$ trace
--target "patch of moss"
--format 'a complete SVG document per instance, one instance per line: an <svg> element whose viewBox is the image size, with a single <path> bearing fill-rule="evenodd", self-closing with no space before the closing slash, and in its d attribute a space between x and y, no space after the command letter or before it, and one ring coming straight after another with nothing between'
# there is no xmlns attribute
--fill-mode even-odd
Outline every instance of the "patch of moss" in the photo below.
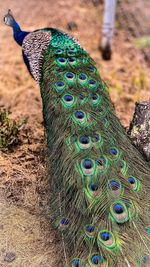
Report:
<svg viewBox="0 0 150 267"><path fill-rule="evenodd" d="M20 132L25 124L26 124L26 119L23 119L19 121L12 120L10 117L10 112L7 110L3 108L0 108L0 150L4 151L13 149L13 148L21 143L21 139Z"/></svg>
<svg viewBox="0 0 150 267"><path fill-rule="evenodd" d="M143 36L145 37L138 38L137 37L134 41L135 46L140 49L147 48L145 47L150 47L150 36Z"/></svg>

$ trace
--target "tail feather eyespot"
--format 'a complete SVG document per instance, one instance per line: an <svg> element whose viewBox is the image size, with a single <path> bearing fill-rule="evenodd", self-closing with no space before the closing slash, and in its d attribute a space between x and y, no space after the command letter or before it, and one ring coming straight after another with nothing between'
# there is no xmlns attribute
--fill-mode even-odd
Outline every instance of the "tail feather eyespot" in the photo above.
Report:
<svg viewBox="0 0 150 267"><path fill-rule="evenodd" d="M79 111L74 112L73 117L74 121L79 124L81 125L85 125L85 124L87 121L87 117L86 113L81 110L77 110Z"/></svg>
<svg viewBox="0 0 150 267"><path fill-rule="evenodd" d="M128 210L125 204L121 201L117 201L113 203L110 208L110 213L112 217L112 219L118 223L120 223L121 224L126 222L129 221L130 218Z"/></svg>
<svg viewBox="0 0 150 267"><path fill-rule="evenodd" d="M72 260L70 264L70 267L83 267L83 264L81 260L82 259L76 258Z"/></svg>
<svg viewBox="0 0 150 267"><path fill-rule="evenodd" d="M108 262L104 256L100 256L100 255L96 253L94 254L93 255L89 257L88 262L85 266L86 267L108 267Z"/></svg>
<svg viewBox="0 0 150 267"><path fill-rule="evenodd" d="M78 140L77 144L80 149L87 149L91 148L91 141L90 137L89 137L85 135L81 136L78 138Z"/></svg>
<svg viewBox="0 0 150 267"><path fill-rule="evenodd" d="M93 94L90 94L91 104L94 106L98 106L100 103L100 99L101 99L99 94L95 93L91 93Z"/></svg>
<svg viewBox="0 0 150 267"><path fill-rule="evenodd" d="M73 96L70 94L66 94L62 97L61 101L64 107L68 108L72 108L75 104L75 100L74 96Z"/></svg>
<svg viewBox="0 0 150 267"><path fill-rule="evenodd" d="M56 82L54 86L57 93L61 93L65 90L65 86L66 87L64 82L63 81L60 81Z"/></svg>
<svg viewBox="0 0 150 267"><path fill-rule="evenodd" d="M81 73L80 75L79 73L78 80L79 84L80 82L80 85L85 86L87 83L87 75L83 73Z"/></svg>
<svg viewBox="0 0 150 267"><path fill-rule="evenodd" d="M133 190L133 191L138 192L140 189L140 181L138 180L133 176L129 176L128 178L128 182Z"/></svg>
<svg viewBox="0 0 150 267"><path fill-rule="evenodd" d="M108 181L108 193L110 193L114 196L118 196L122 194L123 192L123 188L119 180L115 179L112 179Z"/></svg>
<svg viewBox="0 0 150 267"><path fill-rule="evenodd" d="M111 147L108 151L109 158L113 160L117 159L119 155L119 152L117 148L113 147L112 149Z"/></svg>
<svg viewBox="0 0 150 267"><path fill-rule="evenodd" d="M85 175L92 175L94 171L94 164L92 160L90 159L86 159L82 161L81 166L82 170L84 174Z"/></svg>
<svg viewBox="0 0 150 267"><path fill-rule="evenodd" d="M67 62L67 60L65 58L61 57L56 60L56 61L59 67L60 66L61 67L66 66Z"/></svg>
<svg viewBox="0 0 150 267"><path fill-rule="evenodd" d="M69 85L72 85L74 83L75 79L75 74L71 72L66 72L64 76L66 81Z"/></svg>
<svg viewBox="0 0 150 267"><path fill-rule="evenodd" d="M114 234L111 232L107 230L103 230L98 233L97 243L98 241L98 246L101 246L107 250L111 250L116 248L118 247L118 243L116 238Z"/></svg>
<svg viewBox="0 0 150 267"><path fill-rule="evenodd" d="M93 92L94 91L98 88L98 84L96 80L92 79L89 79L88 84L89 90L90 88Z"/></svg>
<svg viewBox="0 0 150 267"><path fill-rule="evenodd" d="M85 228L85 232L86 236L90 238L94 238L95 236L95 226L91 225L86 225Z"/></svg>

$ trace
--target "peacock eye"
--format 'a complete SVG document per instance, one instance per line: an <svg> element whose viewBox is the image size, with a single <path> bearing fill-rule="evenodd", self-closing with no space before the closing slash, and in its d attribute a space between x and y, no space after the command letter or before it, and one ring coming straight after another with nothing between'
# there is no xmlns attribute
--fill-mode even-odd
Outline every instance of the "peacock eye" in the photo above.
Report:
<svg viewBox="0 0 150 267"><path fill-rule="evenodd" d="M65 101L68 102L72 101L73 99L74 98L70 95L65 95L64 98Z"/></svg>
<svg viewBox="0 0 150 267"><path fill-rule="evenodd" d="M90 190L94 192L98 190L99 186L96 184L91 184L90 186Z"/></svg>
<svg viewBox="0 0 150 267"><path fill-rule="evenodd" d="M60 93L64 91L65 87L65 83L62 81L57 81L59 82L55 83L55 88L58 93Z"/></svg>
<svg viewBox="0 0 150 267"><path fill-rule="evenodd" d="M100 235L101 239L104 241L108 241L111 237L110 233L108 232L102 232Z"/></svg>
<svg viewBox="0 0 150 267"><path fill-rule="evenodd" d="M71 64L69 65L73 65L73 66L77 64L77 62L76 58L72 57L71 57L67 59L69 60L67 61Z"/></svg>
<svg viewBox="0 0 150 267"><path fill-rule="evenodd" d="M136 192L138 192L140 188L140 181L135 178L136 177L130 176L128 179L128 181L132 189Z"/></svg>
<svg viewBox="0 0 150 267"><path fill-rule="evenodd" d="M66 61L66 59L64 58L60 58L57 60L61 63L65 63Z"/></svg>
<svg viewBox="0 0 150 267"><path fill-rule="evenodd" d="M68 58L68 60L71 64L72 63L75 61L75 58Z"/></svg>
<svg viewBox="0 0 150 267"><path fill-rule="evenodd" d="M141 265L138 266L147 266L148 267L150 263L150 256L148 255L144 255L143 257L142 255L141 261Z"/></svg>
<svg viewBox="0 0 150 267"><path fill-rule="evenodd" d="M99 102L100 104L101 98L97 93L92 93L91 95L90 93L91 104L94 106L98 106Z"/></svg>
<svg viewBox="0 0 150 267"><path fill-rule="evenodd" d="M129 183L133 185L134 183L135 185L135 178L133 177L129 177L128 180Z"/></svg>
<svg viewBox="0 0 150 267"><path fill-rule="evenodd" d="M95 73L96 69L95 67L91 66L87 68L90 70L89 71L93 73Z"/></svg>
<svg viewBox="0 0 150 267"><path fill-rule="evenodd" d="M91 239L95 237L95 226L93 225L88 224L90 225L86 225L84 229L85 230L85 234L86 236L84 237L89 237Z"/></svg>
<svg viewBox="0 0 150 267"><path fill-rule="evenodd" d="M85 86L87 83L87 78L86 74L82 73L80 74L79 74L78 78L78 82L83 86Z"/></svg>
<svg viewBox="0 0 150 267"><path fill-rule="evenodd" d="M90 79L88 82L89 87L92 91L93 90L97 89L97 81L93 79Z"/></svg>
<svg viewBox="0 0 150 267"><path fill-rule="evenodd" d="M79 75L79 79L83 81L87 79L87 76L86 75L82 73L82 74Z"/></svg>
<svg viewBox="0 0 150 267"><path fill-rule="evenodd" d="M84 114L82 111L79 111L75 112L75 117L80 120L84 118L85 115Z"/></svg>
<svg viewBox="0 0 150 267"><path fill-rule="evenodd" d="M75 48L70 48L70 51L75 52L78 50Z"/></svg>
<svg viewBox="0 0 150 267"><path fill-rule="evenodd" d="M83 149L87 149L91 147L91 142L89 137L87 136L80 136L78 142L78 144L79 148Z"/></svg>
<svg viewBox="0 0 150 267"><path fill-rule="evenodd" d="M62 226L65 226L69 224L69 219L65 218L62 218L60 222L61 227Z"/></svg>
<svg viewBox="0 0 150 267"><path fill-rule="evenodd" d="M70 72L68 72L67 74L66 72L66 76L68 79L72 79L74 76L74 74Z"/></svg>
<svg viewBox="0 0 150 267"><path fill-rule="evenodd" d="M63 53L64 51L61 49L57 49L56 52L57 55L59 55Z"/></svg>
<svg viewBox="0 0 150 267"><path fill-rule="evenodd" d="M96 81L92 79L90 80L89 81L90 86L91 85L95 85L96 83Z"/></svg>
<svg viewBox="0 0 150 267"><path fill-rule="evenodd" d="M97 100L98 99L98 95L94 93L92 94L91 95L92 100Z"/></svg>
<svg viewBox="0 0 150 267"><path fill-rule="evenodd" d="M108 181L108 191L109 189L108 193L110 193L114 196L119 196L123 191L123 189L120 182L115 180L116 179L111 179L113 180Z"/></svg>
<svg viewBox="0 0 150 267"><path fill-rule="evenodd" d="M90 140L88 136L81 136L79 140L81 144L85 144L83 145L89 144Z"/></svg>
<svg viewBox="0 0 150 267"><path fill-rule="evenodd" d="M75 74L71 72L67 72L67 74L66 72L64 76L68 84L71 85L74 83L75 78Z"/></svg>
<svg viewBox="0 0 150 267"><path fill-rule="evenodd" d="M120 189L121 186L120 186L119 182L115 181L116 180L111 180L109 183L109 188L113 191L118 191L116 190Z"/></svg>
<svg viewBox="0 0 150 267"><path fill-rule="evenodd" d="M118 154L119 153L117 149L115 148L111 148L109 149L109 153L112 157L116 157Z"/></svg>
<svg viewBox="0 0 150 267"><path fill-rule="evenodd" d="M69 50L67 53L67 55L71 57L71 56L75 56L75 51Z"/></svg>
<svg viewBox="0 0 150 267"><path fill-rule="evenodd" d="M89 225L88 224L85 228L86 232L91 233L93 233L95 229L95 226Z"/></svg>
<svg viewBox="0 0 150 267"><path fill-rule="evenodd" d="M114 205L113 209L116 214L122 214L124 212L124 208L123 205L122 205L118 203Z"/></svg>
<svg viewBox="0 0 150 267"><path fill-rule="evenodd" d="M95 166L93 161L90 159L85 159L81 161L81 168L84 175L92 175L93 174L95 170Z"/></svg>
<svg viewBox="0 0 150 267"><path fill-rule="evenodd" d="M58 57L57 62L59 66L65 66L67 62L68 61L64 58L59 58Z"/></svg>
<svg viewBox="0 0 150 267"><path fill-rule="evenodd" d="M63 87L64 85L64 83L60 81L61 82L57 82L57 86L59 87Z"/></svg>
<svg viewBox="0 0 150 267"><path fill-rule="evenodd" d="M126 222L130 219L128 210L125 204L121 201L116 201L118 202L113 203L110 208L110 213L112 217L113 222L115 220L117 223L122 224Z"/></svg>
<svg viewBox="0 0 150 267"><path fill-rule="evenodd" d="M69 219L64 217L60 219L57 221L57 227L59 227L59 230L63 231L67 229L70 223Z"/></svg>
<svg viewBox="0 0 150 267"><path fill-rule="evenodd" d="M76 111L73 116L74 121L81 125L85 125L86 121L87 123L87 116L86 115L83 111L79 110L81 111Z"/></svg>
<svg viewBox="0 0 150 267"><path fill-rule="evenodd" d="M62 103L66 108L70 108L75 104L75 100L73 96L69 94L67 94L63 96L62 99Z"/></svg>
<svg viewBox="0 0 150 267"><path fill-rule="evenodd" d="M74 259L73 261L72 259L71 266L72 267L82 267L83 266L81 260L79 259Z"/></svg>
<svg viewBox="0 0 150 267"><path fill-rule="evenodd" d="M107 249L111 249L115 248L117 244L115 238L115 237L111 232L106 230L103 230L99 232L98 237L98 245L105 247Z"/></svg>
<svg viewBox="0 0 150 267"><path fill-rule="evenodd" d="M86 170L87 168L87 170L92 168L94 164L93 163L90 159L86 159L85 161L84 159L83 166Z"/></svg>
<svg viewBox="0 0 150 267"><path fill-rule="evenodd" d="M91 259L92 264L97 265L99 265L100 261L100 259L99 255L93 255Z"/></svg>
<svg viewBox="0 0 150 267"><path fill-rule="evenodd" d="M101 257L97 254L95 254L91 256L88 260L88 264L84 265L87 267L95 267L93 266L102 267L108 267L108 262L104 256L101 256Z"/></svg>

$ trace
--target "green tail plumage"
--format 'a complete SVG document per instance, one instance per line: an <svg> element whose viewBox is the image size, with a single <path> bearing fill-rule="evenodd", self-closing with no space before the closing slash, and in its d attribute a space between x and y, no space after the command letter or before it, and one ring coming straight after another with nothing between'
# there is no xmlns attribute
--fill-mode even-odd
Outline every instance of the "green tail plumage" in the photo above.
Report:
<svg viewBox="0 0 150 267"><path fill-rule="evenodd" d="M52 193L51 201L52 215L52 224L60 231L62 240L62 252L63 258L60 266L67 267L104 267L147 266L149 251L149 235L146 231L149 227L149 218L150 168L139 153L132 145L114 112L106 87L97 70L95 63L73 38L55 29L43 29L38 32L50 34L50 42L42 54L38 76L43 104L44 121L47 134L47 138L51 168L49 175ZM30 40L30 33L23 43L24 55L28 56L26 49L26 40ZM29 61L34 77L34 66L30 55Z"/></svg>

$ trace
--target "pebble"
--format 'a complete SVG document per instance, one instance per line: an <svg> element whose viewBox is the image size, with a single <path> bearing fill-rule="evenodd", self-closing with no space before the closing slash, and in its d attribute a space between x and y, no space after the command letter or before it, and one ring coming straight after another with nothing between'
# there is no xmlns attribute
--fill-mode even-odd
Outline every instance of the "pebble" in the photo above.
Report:
<svg viewBox="0 0 150 267"><path fill-rule="evenodd" d="M4 261L9 262L13 262L16 258L16 254L13 252L7 252L4 258Z"/></svg>

